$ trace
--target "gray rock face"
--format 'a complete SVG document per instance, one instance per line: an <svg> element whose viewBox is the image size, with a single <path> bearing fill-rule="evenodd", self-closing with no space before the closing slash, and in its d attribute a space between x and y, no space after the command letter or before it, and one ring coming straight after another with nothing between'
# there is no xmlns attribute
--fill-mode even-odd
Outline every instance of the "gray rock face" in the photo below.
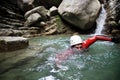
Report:
<svg viewBox="0 0 120 80"><path fill-rule="evenodd" d="M2 36L4 37L0 37L0 52L8 51L12 51L25 48L29 45L28 39L27 38L19 37L6 37Z"/></svg>
<svg viewBox="0 0 120 80"><path fill-rule="evenodd" d="M36 7L30 10L25 13L25 18L28 18L31 14L36 13L40 14L43 18L44 19L48 18L47 17L48 10L43 6L39 6L37 7Z"/></svg>
<svg viewBox="0 0 120 80"><path fill-rule="evenodd" d="M107 17L105 25L106 25L105 28L105 33L110 34L113 36L120 37L120 26L119 22L120 20L120 0L108 0L106 4L104 5L108 8L106 8L107 12Z"/></svg>
<svg viewBox="0 0 120 80"><path fill-rule="evenodd" d="M99 1L97 0L63 0L63 1L60 5L58 9L59 14L64 18L62 19L64 19L68 22L81 29L86 30L91 28L95 22L99 12L101 6L100 5Z"/></svg>
<svg viewBox="0 0 120 80"><path fill-rule="evenodd" d="M34 0L17 0L18 7L24 12L25 12L33 8L35 6L33 4Z"/></svg>
<svg viewBox="0 0 120 80"><path fill-rule="evenodd" d="M41 15L37 13L34 13L30 15L27 19L24 25L26 27L27 27L36 22L41 18Z"/></svg>
<svg viewBox="0 0 120 80"><path fill-rule="evenodd" d="M35 7L35 8L31 10L26 12L25 15L26 21L24 25L25 27L26 25L26 27L31 25L38 21L42 21L43 19L43 21L47 19L48 10L43 6L37 6L39 7Z"/></svg>
<svg viewBox="0 0 120 80"><path fill-rule="evenodd" d="M54 6L58 7L62 0L17 0L18 7L24 12L28 11L33 8L37 6L45 6L45 8L49 9L50 7ZM12 1L14 0L10 0Z"/></svg>

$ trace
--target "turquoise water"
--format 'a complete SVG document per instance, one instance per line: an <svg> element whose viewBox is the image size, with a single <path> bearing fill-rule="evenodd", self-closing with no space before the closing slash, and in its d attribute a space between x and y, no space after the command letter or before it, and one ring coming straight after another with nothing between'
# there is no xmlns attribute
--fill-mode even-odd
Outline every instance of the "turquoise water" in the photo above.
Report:
<svg viewBox="0 0 120 80"><path fill-rule="evenodd" d="M68 60L66 60L61 64L61 68L60 69L56 69L55 62L55 55L59 53L61 53L69 47L69 39L70 35L59 35L55 36L47 36L34 38L30 39L30 46L26 49L10 52L0 53L0 80L118 80L120 79L119 75L120 77L120 46L119 44L115 44L111 42L107 42L103 41L104 42L99 41L90 46L89 50L83 53L84 54L79 54L71 55ZM86 35L81 35L82 38L85 39L90 36Z"/></svg>

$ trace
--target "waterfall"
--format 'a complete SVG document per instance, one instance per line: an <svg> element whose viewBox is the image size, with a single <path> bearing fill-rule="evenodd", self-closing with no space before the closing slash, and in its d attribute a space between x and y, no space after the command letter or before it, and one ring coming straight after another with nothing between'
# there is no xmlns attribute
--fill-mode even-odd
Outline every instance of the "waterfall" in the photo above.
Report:
<svg viewBox="0 0 120 80"><path fill-rule="evenodd" d="M106 21L106 16L107 14L105 8L104 10L104 5L102 3L102 8L99 16L96 21L97 25L97 27L95 31L94 35L101 35L102 33L103 28L104 30L105 19Z"/></svg>

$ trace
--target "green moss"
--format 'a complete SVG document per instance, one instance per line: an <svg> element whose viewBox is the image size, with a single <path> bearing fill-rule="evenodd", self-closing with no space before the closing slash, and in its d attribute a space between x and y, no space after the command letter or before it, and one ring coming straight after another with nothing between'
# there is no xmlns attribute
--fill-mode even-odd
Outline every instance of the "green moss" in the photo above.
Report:
<svg viewBox="0 0 120 80"><path fill-rule="evenodd" d="M63 24L63 23L60 17L61 16L56 15L58 16L55 16L57 25L59 28L64 25Z"/></svg>
<svg viewBox="0 0 120 80"><path fill-rule="evenodd" d="M57 28L58 32L58 33L62 33L66 31L66 27L67 27L63 22L59 15L58 15L56 16L55 17L57 26L58 30Z"/></svg>

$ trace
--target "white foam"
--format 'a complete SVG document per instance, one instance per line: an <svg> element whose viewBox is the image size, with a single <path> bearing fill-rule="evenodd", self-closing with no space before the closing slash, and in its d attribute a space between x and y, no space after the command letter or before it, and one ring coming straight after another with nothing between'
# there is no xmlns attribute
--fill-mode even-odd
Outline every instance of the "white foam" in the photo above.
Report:
<svg viewBox="0 0 120 80"><path fill-rule="evenodd" d="M39 79L37 80L58 80L60 79L56 79L54 76L50 75L51 76L47 76Z"/></svg>

